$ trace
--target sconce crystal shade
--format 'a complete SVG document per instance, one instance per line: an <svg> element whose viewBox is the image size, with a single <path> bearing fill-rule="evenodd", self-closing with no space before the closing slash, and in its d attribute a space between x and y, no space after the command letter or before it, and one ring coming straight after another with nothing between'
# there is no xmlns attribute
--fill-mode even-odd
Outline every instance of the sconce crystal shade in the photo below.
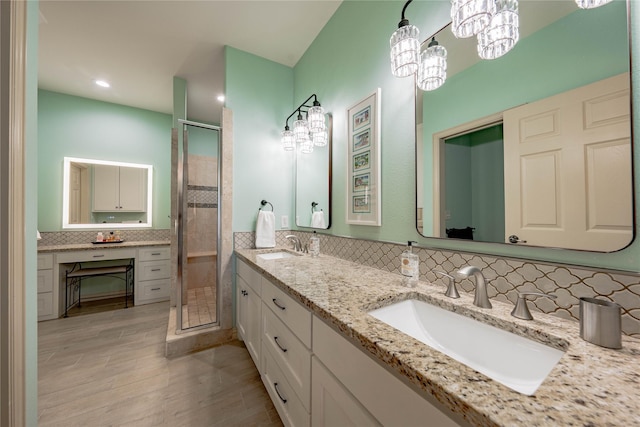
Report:
<svg viewBox="0 0 640 427"><path fill-rule="evenodd" d="M451 28L454 35L458 38L467 38L476 35L488 26L492 17L495 13L496 9L496 0L451 0L452 5L451 10L451 14L452 24Z"/></svg>
<svg viewBox="0 0 640 427"><path fill-rule="evenodd" d="M316 132L312 133L312 139L313 145L320 147L325 146L327 145L328 141L328 134L326 130L322 130L324 131Z"/></svg>
<svg viewBox="0 0 640 427"><path fill-rule="evenodd" d="M300 152L304 154L310 154L313 152L314 146L314 142L308 138L300 143Z"/></svg>
<svg viewBox="0 0 640 427"><path fill-rule="evenodd" d="M429 44L429 47L422 52L418 74L417 86L424 91L430 91L439 88L446 81L447 59L447 50L436 42L434 37Z"/></svg>
<svg viewBox="0 0 640 427"><path fill-rule="evenodd" d="M575 0L577 5L581 8L584 9L591 9L599 7L604 5L612 1L613 0Z"/></svg>
<svg viewBox="0 0 640 427"><path fill-rule="evenodd" d="M312 133L321 132L325 130L325 122L324 109L319 105L315 105L308 109L307 116L309 127L309 131Z"/></svg>
<svg viewBox="0 0 640 427"><path fill-rule="evenodd" d="M295 149L295 144L294 135L292 131L288 129L288 127L283 131L281 133L281 140L284 150L289 151L291 151Z"/></svg>
<svg viewBox="0 0 640 427"><path fill-rule="evenodd" d="M397 77L405 77L413 74L417 71L418 67L420 47L419 39L419 31L417 27L409 24L407 20L402 20L400 26L392 35L390 39L390 55L392 74Z"/></svg>
<svg viewBox="0 0 640 427"><path fill-rule="evenodd" d="M489 26L478 34L477 39L478 43L477 45L478 55L483 59L495 59L501 57L513 48L519 39L519 31L518 0L496 0L496 13L492 18Z"/></svg>
<svg viewBox="0 0 640 427"><path fill-rule="evenodd" d="M294 121L293 130L294 138L296 143L301 143L309 139L309 133L308 122L299 115L298 120Z"/></svg>

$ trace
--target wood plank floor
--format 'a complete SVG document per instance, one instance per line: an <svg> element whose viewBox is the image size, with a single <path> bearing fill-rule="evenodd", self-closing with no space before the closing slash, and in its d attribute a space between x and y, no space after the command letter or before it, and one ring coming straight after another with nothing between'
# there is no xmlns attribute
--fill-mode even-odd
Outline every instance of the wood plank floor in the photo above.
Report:
<svg viewBox="0 0 640 427"><path fill-rule="evenodd" d="M39 322L38 426L263 426L282 426L281 422L260 379L259 374L243 344L239 341L171 360L164 358L164 345L170 305L166 302L43 322Z"/></svg>

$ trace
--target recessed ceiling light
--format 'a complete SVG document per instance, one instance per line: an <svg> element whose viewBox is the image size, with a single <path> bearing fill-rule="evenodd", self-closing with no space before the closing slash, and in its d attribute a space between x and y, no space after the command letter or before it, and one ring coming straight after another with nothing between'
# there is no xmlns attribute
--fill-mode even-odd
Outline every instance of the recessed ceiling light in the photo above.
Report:
<svg viewBox="0 0 640 427"><path fill-rule="evenodd" d="M223 95L219 95L217 98L218 101L220 102L224 102L225 100L225 96Z"/></svg>
<svg viewBox="0 0 640 427"><path fill-rule="evenodd" d="M106 88L109 88L110 86L111 85L107 82L102 80L96 80L95 83L99 86Z"/></svg>

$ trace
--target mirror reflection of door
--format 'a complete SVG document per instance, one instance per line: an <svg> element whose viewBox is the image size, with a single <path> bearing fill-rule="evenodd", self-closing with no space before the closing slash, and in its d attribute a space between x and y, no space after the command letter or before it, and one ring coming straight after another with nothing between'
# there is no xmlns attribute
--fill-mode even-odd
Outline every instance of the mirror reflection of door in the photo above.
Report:
<svg viewBox="0 0 640 427"><path fill-rule="evenodd" d="M505 180L506 238L513 234L527 244L575 249L613 251L625 246L632 240L632 176L630 116L630 89L628 73L619 75L504 112L505 153Z"/></svg>
<svg viewBox="0 0 640 427"><path fill-rule="evenodd" d="M88 223L90 215L89 210L89 197L90 193L89 186L89 168L85 164L73 162L70 165L70 171L69 208L69 224L79 224Z"/></svg>

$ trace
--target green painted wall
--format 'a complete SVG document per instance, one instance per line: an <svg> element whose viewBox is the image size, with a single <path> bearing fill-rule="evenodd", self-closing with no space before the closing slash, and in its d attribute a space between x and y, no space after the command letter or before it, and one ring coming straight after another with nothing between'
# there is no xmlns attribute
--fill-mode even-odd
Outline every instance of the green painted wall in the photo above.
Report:
<svg viewBox="0 0 640 427"><path fill-rule="evenodd" d="M25 423L27 427L37 427L38 411L37 399L38 387L38 350L37 307L37 245L36 234L38 222L37 208L39 203L36 196L38 189L38 137L39 133L38 124L38 95L37 91L38 77L38 33L40 15L37 1L29 1L25 3L27 8L26 37L27 48L26 57L25 96L25 184L26 188L25 207L25 230L26 236L31 236L25 240L25 279L24 296L27 303L25 307L25 334L24 338L25 348L25 410L26 414Z"/></svg>
<svg viewBox="0 0 640 427"><path fill-rule="evenodd" d="M290 224L293 222L294 202L293 172L294 172L293 152L286 152L282 149L280 141L280 132L284 130L285 120L294 107L293 102L293 69L230 47L225 47L226 79L225 84L226 106L233 111L233 231L254 231L260 201L265 199L273 204L276 217L276 228L279 228L281 215L288 215Z"/></svg>
<svg viewBox="0 0 640 427"><path fill-rule="evenodd" d="M153 165L154 178L153 213L153 229L169 229L170 199L170 150L170 141L172 117L166 114L47 91L41 89L38 93L38 128L39 132L38 151L38 226L40 231L61 231L63 162L65 156L149 164Z"/></svg>
<svg viewBox="0 0 640 427"><path fill-rule="evenodd" d="M192 126L188 126L188 150L190 155L194 155L218 157L219 132L218 131Z"/></svg>
<svg viewBox="0 0 640 427"><path fill-rule="evenodd" d="M474 242L456 242L447 240L424 238L417 234L415 221L414 87L412 79L397 79L391 75L389 63L389 37L395 29L400 18L402 3L386 1L347 1L342 4L294 68L294 100L303 99L311 93L316 93L326 109L334 114L333 224L328 233L337 235L397 242L415 240L425 247L472 251L498 255L512 256L634 271L639 271L640 243L636 241L629 247L619 252L608 254L563 251ZM382 90L382 227L352 226L345 224L346 152L346 112L349 107L374 91L379 86ZM424 38L442 28L449 20L449 2L413 2L407 12L411 22L419 27ZM633 86L638 88L640 55L638 30L640 19L636 0L631 1L633 44L635 53L632 70ZM474 108L480 103L486 104L494 98L490 94L482 100L455 106L455 112L448 120L428 118L442 129L448 128L451 120L461 118L465 123L464 107ZM558 80L555 76L566 67L558 61L558 66L550 70L534 70L549 73L548 83L543 88L534 88L540 96ZM619 26L606 27L612 37L624 36L624 29ZM557 61L578 53L565 47ZM635 108L633 122L636 127L640 122L639 109ZM607 44L608 53L616 55L618 45ZM640 192L638 182L640 174L635 174L636 201ZM636 170L640 162L640 149L634 152ZM517 49L509 55L523 62ZM636 105L640 101L640 95L637 90L633 96ZM584 42L584 50L593 49L593 44ZM432 134L425 121L424 135ZM569 78L579 85L574 72ZM236 193L242 192L242 187L235 186ZM427 102L439 106L440 100ZM474 86L473 91L481 91L481 86ZM582 67L579 74L590 71ZM523 81L517 72L518 81ZM614 8L619 5L606 5Z"/></svg>

